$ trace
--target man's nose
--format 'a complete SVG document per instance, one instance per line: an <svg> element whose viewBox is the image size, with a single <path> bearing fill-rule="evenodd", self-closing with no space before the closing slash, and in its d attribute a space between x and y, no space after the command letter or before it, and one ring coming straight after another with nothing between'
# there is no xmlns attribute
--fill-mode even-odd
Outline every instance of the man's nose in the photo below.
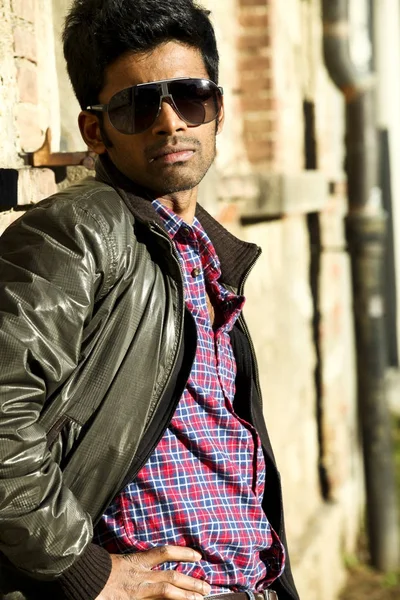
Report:
<svg viewBox="0 0 400 600"><path fill-rule="evenodd" d="M162 100L160 112L152 127L152 133L155 135L172 135L178 132L187 130L188 126L186 122L181 118L174 107L170 98L166 97Z"/></svg>

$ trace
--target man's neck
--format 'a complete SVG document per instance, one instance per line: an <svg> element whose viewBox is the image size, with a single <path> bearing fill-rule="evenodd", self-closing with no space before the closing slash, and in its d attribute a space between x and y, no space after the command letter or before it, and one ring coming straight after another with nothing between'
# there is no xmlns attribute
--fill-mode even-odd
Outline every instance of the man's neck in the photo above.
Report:
<svg viewBox="0 0 400 600"><path fill-rule="evenodd" d="M193 222L196 209L198 190L197 186L196 188L165 195L158 198L159 202L171 210L190 226Z"/></svg>
<svg viewBox="0 0 400 600"><path fill-rule="evenodd" d="M151 201L156 198L162 203L183 219L190 226L193 222L196 208L198 193L198 186L189 190L185 190L159 196L152 190L138 185L118 169L111 160L108 155L100 155L95 171L99 172L103 171L105 175L111 179L114 184L126 190L132 191L133 193Z"/></svg>

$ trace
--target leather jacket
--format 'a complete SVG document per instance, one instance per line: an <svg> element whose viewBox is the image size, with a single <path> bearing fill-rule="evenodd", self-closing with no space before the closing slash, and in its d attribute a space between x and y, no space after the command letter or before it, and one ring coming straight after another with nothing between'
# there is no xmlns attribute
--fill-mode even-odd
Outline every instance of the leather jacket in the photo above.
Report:
<svg viewBox="0 0 400 600"><path fill-rule="evenodd" d="M0 588L5 599L9 591L22 590L24 598L69 598L75 600L94 600L106 583L112 565L108 553L92 543L93 527L116 494L135 476L163 434L187 381L196 348L196 329L190 314L185 310L183 281L177 254L149 200L109 164L99 161L96 178L90 177L35 206L6 230L0 240L0 548L2 554ZM260 251L255 245L237 240L199 206L196 213L215 246L222 268L222 282L237 293L242 293L245 280ZM279 480L267 436L262 442L277 484L267 491L279 534L284 538ZM260 396L256 365L245 322L240 317L237 334L248 349L255 404ZM297 600L297 595L288 566L278 584L280 599ZM261 415L258 430L265 428Z"/></svg>

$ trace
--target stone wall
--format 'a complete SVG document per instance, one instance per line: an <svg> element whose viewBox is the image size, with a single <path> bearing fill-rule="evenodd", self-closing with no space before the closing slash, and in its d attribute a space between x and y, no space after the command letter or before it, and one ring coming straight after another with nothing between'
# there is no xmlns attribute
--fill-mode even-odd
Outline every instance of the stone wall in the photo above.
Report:
<svg viewBox="0 0 400 600"><path fill-rule="evenodd" d="M20 210L25 206L36 202L57 190L54 173L48 169L33 169L29 167L27 158L28 154L40 148L44 144L46 130L50 127L57 144L58 125L59 121L57 77L54 60L54 46L51 7L49 0L0 0L0 131L2 135L2 143L0 147L0 232L20 215Z"/></svg>
<svg viewBox="0 0 400 600"><path fill-rule="evenodd" d="M302 598L309 600L335 600L344 578L343 554L354 549L363 507L362 468L356 425L355 375L350 268L343 237L343 218L346 212L346 189L343 172L344 111L342 98L330 82L322 61L320 1L314 0L207 0L203 3L211 9L218 37L221 56L220 84L225 88L226 119L224 132L218 138L218 158L200 188L201 202L234 233L261 246L264 253L247 281L245 316L254 337L263 392L265 412L283 483L288 534L295 576ZM56 151L61 121L62 150L72 151L76 133L66 136L74 127L75 111L56 113L58 81L64 100L70 92L60 65L57 75L53 57L53 15L56 31L69 0L60 3L43 0L0 0L0 127L5 143L0 149L0 230L19 214L19 209L55 191L54 171L29 168L26 154L42 146L46 129L51 126ZM13 188L18 210L11 210L3 190ZM70 181L81 174L69 168Z"/></svg>

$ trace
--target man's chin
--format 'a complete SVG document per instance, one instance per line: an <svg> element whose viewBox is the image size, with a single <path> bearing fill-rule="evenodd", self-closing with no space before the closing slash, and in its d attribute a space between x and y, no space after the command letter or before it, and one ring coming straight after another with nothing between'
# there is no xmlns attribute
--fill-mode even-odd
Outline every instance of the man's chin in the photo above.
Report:
<svg viewBox="0 0 400 600"><path fill-rule="evenodd" d="M206 173L203 173L199 176L175 177L165 177L157 181L153 181L153 189L160 195L165 195L177 193L191 190L197 187L204 177Z"/></svg>

